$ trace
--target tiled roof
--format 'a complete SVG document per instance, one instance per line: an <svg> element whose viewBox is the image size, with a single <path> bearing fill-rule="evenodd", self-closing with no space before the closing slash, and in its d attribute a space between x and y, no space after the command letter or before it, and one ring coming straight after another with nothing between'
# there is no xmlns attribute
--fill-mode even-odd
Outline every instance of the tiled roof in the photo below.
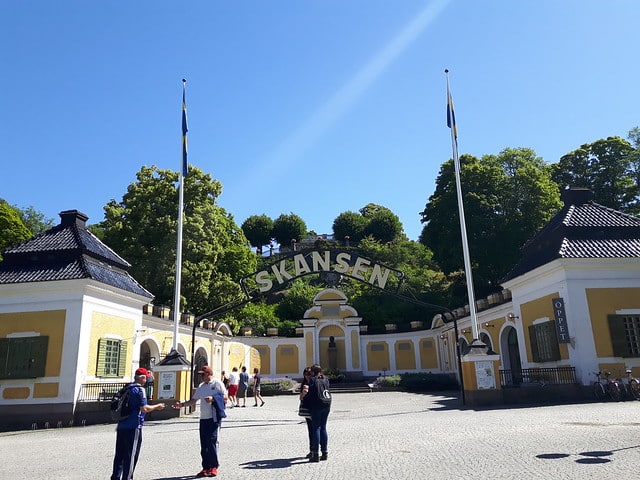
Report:
<svg viewBox="0 0 640 480"><path fill-rule="evenodd" d="M572 240L564 238L560 249L558 253L558 257L565 258L629 258L640 257L640 239L574 239Z"/></svg>
<svg viewBox="0 0 640 480"><path fill-rule="evenodd" d="M39 282L80 279L92 279L117 288L150 298L154 297L126 272L130 265L86 229L85 222L87 217L80 212L72 210L61 213L61 224L13 247L6 249L3 253L4 260L0 264L0 284Z"/></svg>
<svg viewBox="0 0 640 480"><path fill-rule="evenodd" d="M584 189L573 189L565 192L563 198L565 205L538 233L522 247L523 257L501 281L506 281L524 274L557 258L640 258L640 218L617 211L591 201L591 192Z"/></svg>

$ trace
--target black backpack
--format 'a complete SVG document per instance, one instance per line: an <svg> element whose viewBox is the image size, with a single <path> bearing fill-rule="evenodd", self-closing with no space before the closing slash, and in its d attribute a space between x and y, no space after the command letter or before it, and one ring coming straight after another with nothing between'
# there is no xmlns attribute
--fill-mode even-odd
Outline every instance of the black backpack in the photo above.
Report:
<svg viewBox="0 0 640 480"><path fill-rule="evenodd" d="M110 411L111 417L114 422L119 422L127 418L132 412L130 404L131 392L133 384L128 384L115 393L111 399L110 404Z"/></svg>
<svg viewBox="0 0 640 480"><path fill-rule="evenodd" d="M327 379L323 378L316 378L315 382L317 398L318 402L321 406L330 406L332 399L331 394L329 390L329 383Z"/></svg>

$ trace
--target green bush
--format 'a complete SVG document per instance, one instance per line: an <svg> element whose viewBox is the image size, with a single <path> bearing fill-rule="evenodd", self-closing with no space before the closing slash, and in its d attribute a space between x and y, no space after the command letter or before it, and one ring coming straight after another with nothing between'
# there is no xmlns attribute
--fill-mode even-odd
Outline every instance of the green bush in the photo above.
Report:
<svg viewBox="0 0 640 480"><path fill-rule="evenodd" d="M336 369L328 369L324 371L324 376L328 379L330 383L338 383L344 380L345 376L340 370Z"/></svg>
<svg viewBox="0 0 640 480"><path fill-rule="evenodd" d="M297 382L289 378L278 378L276 379L262 379L261 384L261 394L266 395L272 395L285 393L293 391L295 387ZM247 393L248 396L253 396L253 386L250 384Z"/></svg>
<svg viewBox="0 0 640 480"><path fill-rule="evenodd" d="M401 375L388 375L390 376L378 377L374 383L377 387L382 389L389 388L398 388L401 380Z"/></svg>

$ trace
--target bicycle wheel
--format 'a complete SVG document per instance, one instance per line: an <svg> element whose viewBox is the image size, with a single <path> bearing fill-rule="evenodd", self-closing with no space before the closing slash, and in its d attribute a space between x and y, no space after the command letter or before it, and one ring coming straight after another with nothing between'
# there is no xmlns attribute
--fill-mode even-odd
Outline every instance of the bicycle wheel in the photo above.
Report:
<svg viewBox="0 0 640 480"><path fill-rule="evenodd" d="M640 400L640 382L636 379L632 379L629 383L629 391L630 391L633 398L637 400Z"/></svg>
<svg viewBox="0 0 640 480"><path fill-rule="evenodd" d="M612 400L617 402L621 400L622 396L621 391L617 382L610 382L607 386L607 392Z"/></svg>
<svg viewBox="0 0 640 480"><path fill-rule="evenodd" d="M603 385L599 382L594 382L593 386L594 394L595 397L597 401L602 401L605 399L606 395Z"/></svg>

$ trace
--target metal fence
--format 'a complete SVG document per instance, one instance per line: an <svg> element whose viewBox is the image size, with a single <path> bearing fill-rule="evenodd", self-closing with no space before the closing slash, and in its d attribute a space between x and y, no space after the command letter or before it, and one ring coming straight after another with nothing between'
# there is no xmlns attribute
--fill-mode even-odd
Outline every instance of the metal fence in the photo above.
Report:
<svg viewBox="0 0 640 480"><path fill-rule="evenodd" d="M554 368L534 368L515 370L499 370L502 387L529 385L561 385L576 384L575 367L556 367Z"/></svg>
<svg viewBox="0 0 640 480"><path fill-rule="evenodd" d="M112 382L106 383L94 383L82 384L78 398L78 402L110 401L114 394L118 392L122 388L130 382L120 382L114 383ZM146 384L145 389L147 394L147 398L151 399L153 396L153 384Z"/></svg>

